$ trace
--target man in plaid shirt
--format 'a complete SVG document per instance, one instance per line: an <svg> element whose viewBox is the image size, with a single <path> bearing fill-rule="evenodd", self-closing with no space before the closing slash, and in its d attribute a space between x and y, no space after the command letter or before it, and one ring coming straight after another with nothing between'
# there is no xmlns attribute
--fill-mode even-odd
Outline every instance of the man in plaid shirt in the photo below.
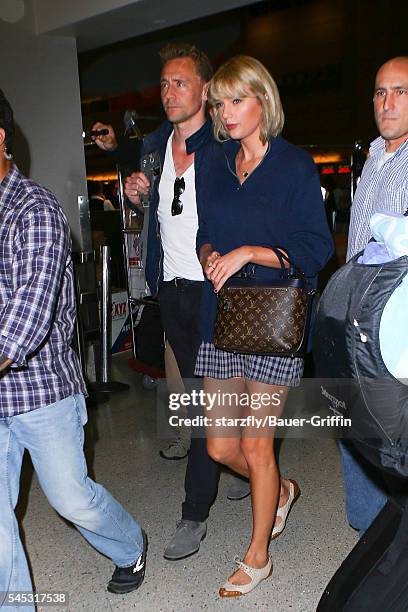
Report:
<svg viewBox="0 0 408 612"><path fill-rule="evenodd" d="M47 190L22 175L12 161L11 142L14 130L13 115L10 105L0 89L0 605L7 609L14 591L32 591L30 576L14 511L18 499L21 465L25 448L29 452L41 486L50 503L62 516L71 521L92 545L115 563L116 567L107 589L115 593L125 593L137 589L143 581L147 546L146 534L106 489L88 478L83 448L83 426L87 420L84 396L86 391L78 360L71 347L75 317L70 230L65 216L55 197Z"/></svg>

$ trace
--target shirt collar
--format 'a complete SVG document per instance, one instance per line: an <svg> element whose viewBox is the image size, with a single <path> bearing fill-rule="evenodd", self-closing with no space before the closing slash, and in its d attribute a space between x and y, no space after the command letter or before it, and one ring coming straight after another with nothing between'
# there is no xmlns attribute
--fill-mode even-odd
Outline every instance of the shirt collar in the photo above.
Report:
<svg viewBox="0 0 408 612"><path fill-rule="evenodd" d="M193 134L186 140L186 149L188 155L195 152L212 139L212 123L211 118L207 114L205 123ZM160 148L164 142L166 143L174 128L173 124L166 120L156 131L148 135L145 139L145 146L148 150L152 150L156 148Z"/></svg>
<svg viewBox="0 0 408 612"><path fill-rule="evenodd" d="M18 183L22 180L22 176L16 165L13 162L10 170L0 183L0 208L11 208L11 201Z"/></svg>
<svg viewBox="0 0 408 612"><path fill-rule="evenodd" d="M189 137L186 141L186 150L187 154L193 153L199 149L204 145L211 139L213 138L212 133L212 121L208 115L205 122L202 127Z"/></svg>
<svg viewBox="0 0 408 612"><path fill-rule="evenodd" d="M370 157L377 158L381 156L386 152L385 147L385 141L383 137L380 136L371 142L369 151ZM408 138L397 148L395 152L395 156L400 155L408 146Z"/></svg>
<svg viewBox="0 0 408 612"><path fill-rule="evenodd" d="M223 142L223 149L229 165L231 169L235 172L235 158L240 147L240 142L232 139L228 139L227 141ZM285 145L285 140L280 136L278 136L269 140L269 146L265 154L264 159L267 159L279 153Z"/></svg>

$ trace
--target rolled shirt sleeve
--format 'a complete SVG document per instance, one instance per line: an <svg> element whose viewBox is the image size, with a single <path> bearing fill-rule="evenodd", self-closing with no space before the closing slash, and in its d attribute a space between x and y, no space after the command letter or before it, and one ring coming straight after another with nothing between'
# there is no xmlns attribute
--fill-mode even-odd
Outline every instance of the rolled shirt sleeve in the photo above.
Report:
<svg viewBox="0 0 408 612"><path fill-rule="evenodd" d="M11 294L0 314L0 353L13 361L12 367L21 367L26 365L28 357L42 347L50 332L71 244L68 224L59 207L51 208L40 203L31 208L24 217L20 218L15 233L15 240L13 252Z"/></svg>

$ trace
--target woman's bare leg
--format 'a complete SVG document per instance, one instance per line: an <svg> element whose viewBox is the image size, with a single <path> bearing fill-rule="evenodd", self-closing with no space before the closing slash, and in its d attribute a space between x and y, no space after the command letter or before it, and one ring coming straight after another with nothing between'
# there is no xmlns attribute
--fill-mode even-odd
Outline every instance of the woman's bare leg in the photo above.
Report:
<svg viewBox="0 0 408 612"><path fill-rule="evenodd" d="M269 427L262 431L247 427L242 430L225 426L220 429L213 427L207 428L207 446L209 454L213 459L227 466L236 472L250 478L253 519L253 531L250 545L243 561L253 568L263 568L268 560L268 548L271 531L275 523L277 507L285 504L289 494L289 482L280 478L274 451L274 428ZM288 388L235 378L223 380L204 378L204 391L208 394L220 394L220 397L232 397L233 394L268 395L272 397L277 393L280 398L279 406L268 405L255 412L250 409L243 410L239 403L226 405L214 405L211 411L206 411L206 416L211 416L214 423L216 418L246 416L250 413L259 418L269 415L281 416L287 396ZM247 584L251 579L241 570L237 570L229 580L235 584ZM282 520L278 517L277 524Z"/></svg>
<svg viewBox="0 0 408 612"><path fill-rule="evenodd" d="M255 568L262 568L268 563L268 548L280 495L280 477L274 450L274 428L270 427L263 430L246 427L241 442L241 449L248 467L251 486L251 494L253 521L253 530L249 548L243 559L246 564ZM253 381L246 381L246 389L249 394L267 394L271 397L275 394L279 394L280 402L278 406L263 407L256 412L256 418L262 418L267 415L281 416L286 399L288 389ZM234 584L245 584L251 581L246 573L239 569L228 579Z"/></svg>
<svg viewBox="0 0 408 612"><path fill-rule="evenodd" d="M240 397L245 391L245 380L242 378L233 378L220 380L211 378L204 378L203 383L203 388L207 398L211 396L223 398L225 400L215 404L211 410L206 410L205 415L211 418L213 425L207 428L207 445L208 453L214 460L227 466L239 474L249 478L248 466L243 455L240 443L241 435L241 428L228 426L215 426L215 420L222 418L236 418L240 417L242 410L238 402L234 401L234 396Z"/></svg>

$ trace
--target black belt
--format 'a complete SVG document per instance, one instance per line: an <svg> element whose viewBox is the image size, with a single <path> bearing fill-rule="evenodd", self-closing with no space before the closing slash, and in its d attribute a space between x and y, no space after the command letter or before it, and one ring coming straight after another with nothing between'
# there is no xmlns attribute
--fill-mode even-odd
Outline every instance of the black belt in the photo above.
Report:
<svg viewBox="0 0 408 612"><path fill-rule="evenodd" d="M169 281L163 281L164 283L168 285L172 285L178 288L180 287L184 287L198 284L202 284L204 281L193 280L177 277L175 278L174 278Z"/></svg>

